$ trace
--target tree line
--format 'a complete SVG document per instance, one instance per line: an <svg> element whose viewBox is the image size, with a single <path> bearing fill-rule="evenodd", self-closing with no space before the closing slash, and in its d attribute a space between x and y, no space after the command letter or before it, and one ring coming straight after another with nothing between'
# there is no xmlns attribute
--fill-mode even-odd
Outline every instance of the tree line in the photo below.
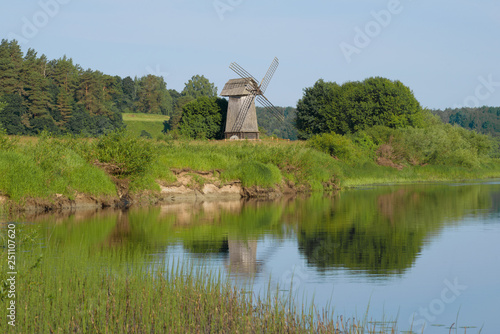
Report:
<svg viewBox="0 0 500 334"><path fill-rule="evenodd" d="M217 97L217 87L203 76L195 75L186 84L181 92L168 88L164 78L150 74L139 78L112 76L96 70L84 69L67 56L52 61L30 48L24 55L17 41L3 39L0 44L0 126L9 134L34 135L46 130L55 134L80 134L90 136L98 136L123 127L122 113L146 113L169 115L169 120L164 125L164 131L176 137L219 139L223 136L228 101ZM317 81L313 87L305 88L303 97L298 102L297 107L278 108L285 116L285 122L279 122L263 108L256 107L261 135L292 139L307 139L317 134L334 132L341 135L353 133L379 124L392 128L421 127L428 123L431 113L420 105L409 88L398 81L376 77L340 85L334 82ZM457 109L433 110L444 122L459 125L465 128L496 136L500 134L500 107L482 107Z"/></svg>
<svg viewBox="0 0 500 334"><path fill-rule="evenodd" d="M139 78L112 76L96 70L84 69L67 56L49 61L45 55L40 56L31 47L24 55L17 41L3 39L0 44L0 110L0 127L4 128L8 134L30 135L39 133L44 130L57 134L71 133L97 136L123 127L122 113L131 112L160 114L172 116L180 113L184 105L202 96L217 97L217 88L204 77L197 75L191 78L182 92L168 89L163 77L150 74Z"/></svg>
<svg viewBox="0 0 500 334"><path fill-rule="evenodd" d="M470 130L474 130L477 132L491 135L495 137L500 137L500 107L492 107L484 106L477 108L462 108L439 110L432 110L432 113L439 116L445 123L456 124L462 127Z"/></svg>
<svg viewBox="0 0 500 334"><path fill-rule="evenodd" d="M277 119L268 111L264 108L256 106L256 108L259 130L262 136L273 136L279 138L294 140L298 140L297 129L295 124L297 109L292 107L276 107L284 116L284 121L282 122Z"/></svg>

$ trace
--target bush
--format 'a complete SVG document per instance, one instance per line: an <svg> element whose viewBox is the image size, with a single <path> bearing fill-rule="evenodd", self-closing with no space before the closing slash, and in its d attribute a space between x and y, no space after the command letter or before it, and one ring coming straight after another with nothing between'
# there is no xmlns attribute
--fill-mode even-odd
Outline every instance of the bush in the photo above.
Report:
<svg viewBox="0 0 500 334"><path fill-rule="evenodd" d="M104 136L100 137L95 145L93 154L95 159L102 163L110 164L115 168L113 174L124 177L131 176L138 176L143 175L150 165L153 159L153 154L154 150L153 143L142 138L135 138L125 135L124 130L118 130Z"/></svg>
<svg viewBox="0 0 500 334"><path fill-rule="evenodd" d="M337 134L332 132L313 136L308 140L307 145L331 156L347 162L352 161L358 160L362 155L360 148L356 146L350 138L346 136Z"/></svg>
<svg viewBox="0 0 500 334"><path fill-rule="evenodd" d="M1 127L1 123L0 125L0 150L8 151L13 149L15 146L17 142L17 140L11 139L7 136L7 131Z"/></svg>
<svg viewBox="0 0 500 334"><path fill-rule="evenodd" d="M146 130L142 130L140 134L140 137L143 137L147 139L152 139L152 135L147 131Z"/></svg>

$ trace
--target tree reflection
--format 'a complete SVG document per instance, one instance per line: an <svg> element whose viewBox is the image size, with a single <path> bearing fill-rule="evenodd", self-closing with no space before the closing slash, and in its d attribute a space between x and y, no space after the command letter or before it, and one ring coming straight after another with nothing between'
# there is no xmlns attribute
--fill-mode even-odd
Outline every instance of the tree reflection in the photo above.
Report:
<svg viewBox="0 0 500 334"><path fill-rule="evenodd" d="M351 191L340 194L332 200L323 198L310 200L303 209L309 212L316 212L313 222L309 219L300 219L298 233L299 249L306 257L309 264L320 270L339 267L366 271L371 274L388 274L401 273L412 266L427 238L437 233L444 224L449 224L468 213L476 210L487 209L492 206L490 193L483 188L475 186L452 187L446 186L421 186L399 187L393 190L387 187L376 189Z"/></svg>

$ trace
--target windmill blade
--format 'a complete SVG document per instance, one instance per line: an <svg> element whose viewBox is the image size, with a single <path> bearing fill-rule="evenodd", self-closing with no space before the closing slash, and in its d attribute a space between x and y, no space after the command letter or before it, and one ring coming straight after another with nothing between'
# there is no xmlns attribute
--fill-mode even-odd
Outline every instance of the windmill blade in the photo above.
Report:
<svg viewBox="0 0 500 334"><path fill-rule="evenodd" d="M279 61L277 57L275 57L267 72L262 81L259 87L262 93L263 94L264 94L271 79L279 64Z"/></svg>
<svg viewBox="0 0 500 334"><path fill-rule="evenodd" d="M229 68L231 69L242 78L247 80L249 84L256 87L253 89L257 90L258 88L256 85L258 81L250 74L244 69L239 65L236 63L234 62L230 64ZM253 79L254 83L250 80L248 79Z"/></svg>
<svg viewBox="0 0 500 334"><path fill-rule="evenodd" d="M251 105L255 98L255 94L251 94L246 96L245 97L234 124L231 130L231 132L239 132L242 128L247 115Z"/></svg>
<svg viewBox="0 0 500 334"><path fill-rule="evenodd" d="M263 95L259 95L258 97L257 95L257 100L265 109L270 111L272 115L282 122L284 121L284 115Z"/></svg>

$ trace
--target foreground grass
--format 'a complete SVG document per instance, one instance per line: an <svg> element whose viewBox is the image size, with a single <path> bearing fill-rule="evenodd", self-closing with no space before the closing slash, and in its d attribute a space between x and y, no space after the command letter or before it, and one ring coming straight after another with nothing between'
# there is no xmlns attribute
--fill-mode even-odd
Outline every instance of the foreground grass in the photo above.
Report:
<svg viewBox="0 0 500 334"><path fill-rule="evenodd" d="M328 312L318 312L312 307L306 311L297 309L292 298L281 298L270 289L266 298L255 298L235 288L226 277L201 270L194 270L192 266L178 263L171 266L162 262L145 264L136 264L141 260L131 255L124 259L122 253L102 252L98 250L93 254L82 254L76 249L62 252L37 246L37 234L30 225L16 224L16 233L18 237L16 295L15 301L16 311L15 328L7 324L5 319L0 320L0 332L7 333L155 333L335 333L340 331L344 333L379 333L373 323L336 319ZM3 288L0 296L0 305L5 311L11 300ZM7 288L6 266L2 260L1 285ZM3 238L1 255L6 258L7 241Z"/></svg>

